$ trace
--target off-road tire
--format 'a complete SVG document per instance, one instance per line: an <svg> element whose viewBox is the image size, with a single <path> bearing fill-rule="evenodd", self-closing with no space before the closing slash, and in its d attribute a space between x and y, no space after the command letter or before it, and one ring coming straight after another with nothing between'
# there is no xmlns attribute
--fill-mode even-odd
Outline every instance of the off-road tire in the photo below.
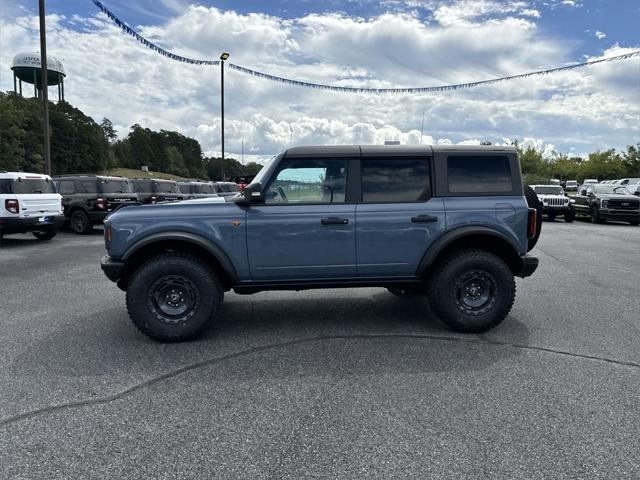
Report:
<svg viewBox="0 0 640 480"><path fill-rule="evenodd" d="M599 214L599 212L596 206L592 205L590 209L590 219L591 223L603 223L603 221Z"/></svg>
<svg viewBox="0 0 640 480"><path fill-rule="evenodd" d="M41 241L46 241L50 240L56 236L58 232L57 228L53 229L49 229L44 231L32 232L35 238Z"/></svg>
<svg viewBox="0 0 640 480"><path fill-rule="evenodd" d="M190 340L202 334L212 323L219 314L223 299L224 289L216 273L205 263L197 257L184 253L166 253L149 259L135 270L127 286L126 299L128 313L135 326L145 335L160 342L178 342ZM178 307L172 309L178 300L173 300L173 304L166 300L167 296L175 295L175 290L184 298L188 309L183 313L179 313ZM175 315L167 314L167 311L176 312Z"/></svg>
<svg viewBox="0 0 640 480"><path fill-rule="evenodd" d="M564 221L567 223L571 223L574 221L575 217L575 209L574 207L570 205L567 211L564 215Z"/></svg>
<svg viewBox="0 0 640 480"><path fill-rule="evenodd" d="M527 251L531 251L537 243L541 233L542 225L543 206L534 190L528 185L523 186L524 195L526 199L529 208L535 208L537 212L537 216L536 233L534 237L528 240L528 244Z"/></svg>
<svg viewBox="0 0 640 480"><path fill-rule="evenodd" d="M82 210L75 210L71 215L69 221L69 225L72 231L77 234L86 234L92 230L93 226L88 215Z"/></svg>
<svg viewBox="0 0 640 480"><path fill-rule="evenodd" d="M428 281L428 296L431 309L441 322L453 331L465 333L478 333L486 331L494 327L503 321L511 310L515 297L516 288L513 273L509 267L500 257L483 250L472 249L459 251L441 260L436 266ZM465 304L463 288L469 283L461 283L466 278L474 279L474 275L487 277L489 288L484 289L489 293L489 300L471 313Z"/></svg>

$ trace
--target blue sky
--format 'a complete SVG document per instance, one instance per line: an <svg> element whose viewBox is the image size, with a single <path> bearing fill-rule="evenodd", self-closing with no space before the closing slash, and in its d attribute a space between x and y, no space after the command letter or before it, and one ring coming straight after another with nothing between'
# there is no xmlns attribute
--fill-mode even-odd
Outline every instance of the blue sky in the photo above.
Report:
<svg viewBox="0 0 640 480"><path fill-rule="evenodd" d="M640 50L640 3L636 0L375 0L324 1L286 0L261 1L199 0L103 0L107 7L150 39L176 53L199 58L216 58L223 49L232 52L232 62L290 78L339 85L376 87L427 86L474 81ZM419 143L421 119L425 113L424 143L472 143L487 140L497 143L518 139L551 155L554 151L575 154L640 142L640 58L573 71L457 92L423 95L374 96L328 93L281 85L230 72L225 79L227 150L238 153L243 142L249 157L266 158L288 145L318 143L381 143L385 140ZM174 129L197 138L210 155L219 152L219 77L216 68L181 64L155 54L118 30L100 13L90 0L47 0L49 53L63 60L68 73L65 92L68 100L97 119L109 117L123 136L134 122L155 129ZM9 68L13 53L38 50L37 0L0 0L0 90L13 88Z"/></svg>
<svg viewBox="0 0 640 480"><path fill-rule="evenodd" d="M574 49L577 60L585 55L598 55L614 41L621 46L637 46L640 36L640 0L580 0L564 2L560 0L530 2L542 14L537 22L542 35L566 40ZM283 18L292 19L315 13L342 12L346 15L367 18L389 11L414 11L425 21L429 21L433 11L428 5L438 5L442 2L413 2L369 0L322 0L271 0L267 1L251 0L199 0L194 3L245 14L259 12ZM104 4L132 25L149 25L160 24L186 8L191 2L184 0L104 0ZM91 0L47 0L47 11L71 16L75 14L86 16L95 15L96 9ZM20 5L37 14L37 1L18 1ZM599 39L595 32L602 32L607 36ZM3 3L14 3L16 0L2 0Z"/></svg>

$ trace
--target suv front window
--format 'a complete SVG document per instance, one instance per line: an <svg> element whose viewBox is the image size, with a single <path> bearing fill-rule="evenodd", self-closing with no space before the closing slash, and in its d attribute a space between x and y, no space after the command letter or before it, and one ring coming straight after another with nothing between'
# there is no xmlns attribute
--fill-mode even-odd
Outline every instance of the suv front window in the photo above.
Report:
<svg viewBox="0 0 640 480"><path fill-rule="evenodd" d="M131 183L133 183L134 191L137 193L150 193L152 192L152 188L151 181L141 180L136 180Z"/></svg>
<svg viewBox="0 0 640 480"><path fill-rule="evenodd" d="M535 188L534 186L534 191L538 194L558 195L562 195L563 193L561 187L549 186L536 186Z"/></svg>
<svg viewBox="0 0 640 480"><path fill-rule="evenodd" d="M430 167L428 158L387 159L383 158L366 158L361 161L362 169L362 199L364 203L382 203L415 202L426 201L430 195Z"/></svg>
<svg viewBox="0 0 640 480"><path fill-rule="evenodd" d="M159 193L180 193L180 190L175 182L157 182L156 185L156 192Z"/></svg>
<svg viewBox="0 0 640 480"><path fill-rule="evenodd" d="M342 159L306 159L285 161L267 190L265 204L299 203L344 203L346 191L347 161Z"/></svg>

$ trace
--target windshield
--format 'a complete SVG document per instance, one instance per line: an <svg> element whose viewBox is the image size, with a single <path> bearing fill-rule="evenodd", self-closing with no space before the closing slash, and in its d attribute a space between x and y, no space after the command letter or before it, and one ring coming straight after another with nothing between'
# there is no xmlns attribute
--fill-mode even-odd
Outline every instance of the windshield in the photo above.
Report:
<svg viewBox="0 0 640 480"><path fill-rule="evenodd" d="M269 159L269 160L264 163L261 169L256 175L251 182L252 184L262 182L262 180L265 176L267 173L269 169L268 167L273 163L275 159L281 157L282 153L278 155L275 155Z"/></svg>
<svg viewBox="0 0 640 480"><path fill-rule="evenodd" d="M562 191L561 187L551 186L534 186L534 191L539 194L544 194L561 195Z"/></svg>
<svg viewBox="0 0 640 480"><path fill-rule="evenodd" d="M101 180L101 187L102 193L133 193L133 188L130 183L126 180Z"/></svg>
<svg viewBox="0 0 640 480"><path fill-rule="evenodd" d="M156 182L156 192L159 193L180 193L180 190L175 182Z"/></svg>
<svg viewBox="0 0 640 480"><path fill-rule="evenodd" d="M598 185L593 187L594 192L600 194L626 194L626 189L624 186L608 185Z"/></svg>
<svg viewBox="0 0 640 480"><path fill-rule="evenodd" d="M29 194L43 194L56 193L57 191L53 182L48 179L37 179L21 178L16 180L9 180L0 184L0 193Z"/></svg>

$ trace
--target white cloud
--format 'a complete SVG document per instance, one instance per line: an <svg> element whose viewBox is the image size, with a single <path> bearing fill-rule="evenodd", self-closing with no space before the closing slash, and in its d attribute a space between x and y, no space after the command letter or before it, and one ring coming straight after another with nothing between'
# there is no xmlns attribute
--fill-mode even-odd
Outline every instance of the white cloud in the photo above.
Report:
<svg viewBox="0 0 640 480"><path fill-rule="evenodd" d="M287 86L228 71L225 76L226 151L239 156L242 140L250 158L265 158L292 144L383 143L386 139L419 144L422 112L425 112L423 143L498 142L505 138L545 139L540 148L591 150L632 144L640 137L638 67L637 59L479 88L433 94L383 96L333 93ZM456 17L451 11L441 17L443 23L429 24L408 13L389 13L368 19L348 17L342 14L314 14L291 20L256 13L247 15L194 5L163 24L141 28L143 34L176 53L201 58L215 58L222 50L230 50L232 62L288 77L323 83L356 86L423 86L479 80L561 64L574 59L566 43L538 33L534 15L525 13L532 2L484 2L464 0L447 5L469 5L473 13ZM67 18L48 16L49 53L63 60L68 74L64 88L68 100L97 119L109 117L123 136L134 122L155 129L172 129L197 138L210 155L220 151L219 74L218 68L181 64L148 50L100 16ZM38 49L37 18L21 13L0 20L0 89L13 89L9 66L13 53ZM603 56L613 56L633 50L613 45Z"/></svg>
<svg viewBox="0 0 640 480"><path fill-rule="evenodd" d="M605 33L598 30L596 30L593 35L599 39L604 39L607 35Z"/></svg>

